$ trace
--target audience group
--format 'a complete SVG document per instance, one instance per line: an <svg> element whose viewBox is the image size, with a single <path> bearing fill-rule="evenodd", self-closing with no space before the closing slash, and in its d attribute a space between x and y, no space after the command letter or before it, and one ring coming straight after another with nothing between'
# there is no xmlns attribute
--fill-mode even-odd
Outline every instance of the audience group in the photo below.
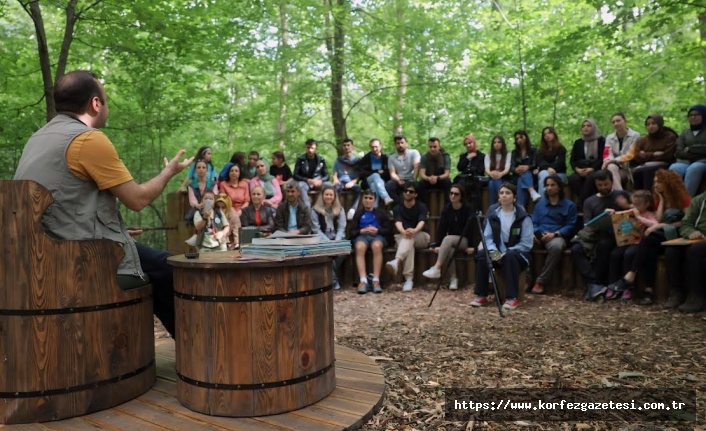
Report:
<svg viewBox="0 0 706 431"><path fill-rule="evenodd" d="M688 127L680 134L664 124L661 114L646 116L644 136L628 127L625 115L617 112L610 119L615 131L604 138L593 119L583 120L580 138L567 150L554 127L544 127L536 148L525 130L515 132L512 150L501 135L492 137L488 154L481 152L473 135L465 135L453 178L451 171L451 157L437 138L428 138L426 153L409 148L405 136L395 136L393 154L385 154L380 139L369 140L369 152L358 158L352 139L341 142L341 154L334 162L330 173L326 160L318 153L315 139L305 141L305 153L296 158L292 172L281 151L273 152L270 165L256 151L235 153L219 172L211 163L212 149L200 148L185 181L191 208L184 218L196 226L196 246L203 252L239 248L239 229L250 226L265 235L277 230L300 234L315 234L327 240L342 240L350 233L359 277L358 293L382 293L380 278L383 262L383 249L393 240L396 246L395 257L384 265L392 274L403 272L403 291L413 290L414 250L431 247L438 255L434 265L422 273L428 279L438 279L447 272L450 290L458 287L453 256L458 253L475 255L476 275L473 306L485 306L493 269L501 271L506 285L504 308L517 308L522 270L531 266L533 248L546 250L546 258L531 287L531 293L542 294L550 283L567 247L575 268L586 281L586 300L599 298L631 300L638 273L646 286L638 304L649 305L654 301L657 260L664 253L671 293L665 306L691 312L706 309L706 240L706 193L697 194L706 174L706 105L693 105L687 112ZM612 230L587 224L604 212L631 211L639 222L641 238L638 244L617 246ZM444 195L444 206L439 217L435 244L429 244L429 191L437 189ZM473 238L470 220L484 210L481 238ZM353 204L347 212L340 202L340 193L350 191ZM340 288L339 271L343 258L334 260L334 288ZM372 277L367 276L365 252L372 252ZM490 206L482 209L481 195L487 186ZM666 240L681 238L688 240L677 246L663 245ZM563 195L567 184L574 200Z"/></svg>

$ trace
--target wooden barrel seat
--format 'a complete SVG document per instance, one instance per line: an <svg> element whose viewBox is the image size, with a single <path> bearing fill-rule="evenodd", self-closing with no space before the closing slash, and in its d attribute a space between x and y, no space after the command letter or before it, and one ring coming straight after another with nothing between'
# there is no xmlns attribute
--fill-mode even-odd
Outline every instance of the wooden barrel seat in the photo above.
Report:
<svg viewBox="0 0 706 431"><path fill-rule="evenodd" d="M134 398L148 390L155 381L153 311L151 285L124 291L117 286L116 277L117 267L123 255L121 247L110 240L64 241L53 239L44 232L41 223L42 215L52 202L52 197L45 188L33 181L0 181L0 201L2 250L0 304L0 396L2 403L0 423L8 424L58 420L112 407Z"/></svg>

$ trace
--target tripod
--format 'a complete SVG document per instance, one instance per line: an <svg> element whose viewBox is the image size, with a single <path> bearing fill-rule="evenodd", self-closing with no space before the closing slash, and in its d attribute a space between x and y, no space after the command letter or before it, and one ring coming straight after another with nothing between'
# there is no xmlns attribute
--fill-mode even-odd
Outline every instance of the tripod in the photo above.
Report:
<svg viewBox="0 0 706 431"><path fill-rule="evenodd" d="M453 245L448 264L445 268L442 264L443 271L433 295L428 306L430 308L441 286L441 281L449 266L454 264L455 255L462 240L468 233L472 224L472 220L476 220L476 225L480 233L483 256L488 266L491 280L499 313L501 317L504 317L503 309L496 277L494 265L483 234L483 229L481 221L482 214L479 210L471 213L471 215L466 222L457 242Z"/></svg>

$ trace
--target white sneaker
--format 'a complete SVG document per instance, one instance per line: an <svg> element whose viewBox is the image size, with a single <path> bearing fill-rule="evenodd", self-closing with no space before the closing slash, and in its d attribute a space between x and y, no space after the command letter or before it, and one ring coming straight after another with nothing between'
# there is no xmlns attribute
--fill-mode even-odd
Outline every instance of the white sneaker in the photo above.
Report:
<svg viewBox="0 0 706 431"><path fill-rule="evenodd" d="M458 288L458 279L456 278L452 278L450 279L449 288L451 290L457 290Z"/></svg>
<svg viewBox="0 0 706 431"><path fill-rule="evenodd" d="M412 290L413 288L413 281L411 280L406 280L403 285L402 291L404 292L408 292Z"/></svg>
<svg viewBox="0 0 706 431"><path fill-rule="evenodd" d="M347 214L347 220L353 220L353 218L355 214L355 210L354 208L350 208Z"/></svg>
<svg viewBox="0 0 706 431"><path fill-rule="evenodd" d="M534 190L533 189L530 193L530 196L533 202L536 202L541 199L541 195L537 192Z"/></svg>
<svg viewBox="0 0 706 431"><path fill-rule="evenodd" d="M441 274L439 270L434 266L423 272L423 276L430 279L436 279L440 278Z"/></svg>
<svg viewBox="0 0 706 431"><path fill-rule="evenodd" d="M392 275L396 275L398 271L398 263L396 259L391 260L386 263L386 268Z"/></svg>
<svg viewBox="0 0 706 431"><path fill-rule="evenodd" d="M394 202L394 200L388 196L388 197L384 199L385 204L388 205L389 205Z"/></svg>

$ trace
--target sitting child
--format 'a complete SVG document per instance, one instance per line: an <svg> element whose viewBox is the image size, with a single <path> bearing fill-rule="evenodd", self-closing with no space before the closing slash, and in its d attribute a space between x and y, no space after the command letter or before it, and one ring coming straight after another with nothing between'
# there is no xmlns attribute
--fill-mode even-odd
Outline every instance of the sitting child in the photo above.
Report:
<svg viewBox="0 0 706 431"><path fill-rule="evenodd" d="M204 207L199 211L194 214L193 219L194 225L197 233L196 244L200 252L227 251L227 238L230 232L230 228L228 218L226 212L226 203L221 198L216 203L214 192L208 191L203 194Z"/></svg>

